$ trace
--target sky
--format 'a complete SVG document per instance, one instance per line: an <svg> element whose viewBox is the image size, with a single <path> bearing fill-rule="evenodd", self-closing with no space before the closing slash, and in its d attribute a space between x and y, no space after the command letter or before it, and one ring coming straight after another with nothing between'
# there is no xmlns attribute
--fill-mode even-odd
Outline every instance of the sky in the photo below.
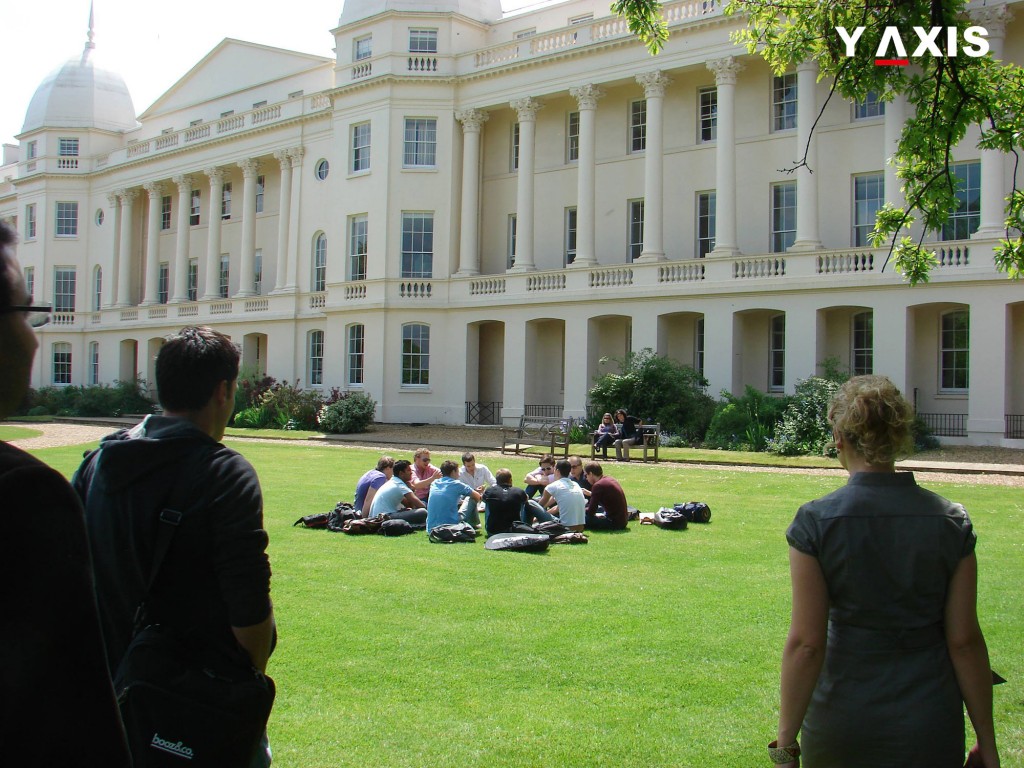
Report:
<svg viewBox="0 0 1024 768"><path fill-rule="evenodd" d="M336 28L344 0L175 0L160 2L153 0L94 0L95 62L122 75L133 98L136 113L141 113L226 37L333 58L332 29ZM90 0L37 0L6 3L2 16L6 32L0 45L0 71L3 75L3 100L0 109L0 143L15 143L14 136L20 132L27 107L37 87L50 72L82 52L87 39ZM546 4L552 0L501 0L505 13Z"/></svg>

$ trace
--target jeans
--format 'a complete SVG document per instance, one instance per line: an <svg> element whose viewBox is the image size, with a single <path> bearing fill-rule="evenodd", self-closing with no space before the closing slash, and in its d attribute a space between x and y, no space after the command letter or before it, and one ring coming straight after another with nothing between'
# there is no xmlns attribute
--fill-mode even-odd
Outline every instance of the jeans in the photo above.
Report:
<svg viewBox="0 0 1024 768"><path fill-rule="evenodd" d="M257 749L248 768L269 768L272 762L272 754L268 738L266 731L264 731Z"/></svg>
<svg viewBox="0 0 1024 768"><path fill-rule="evenodd" d="M536 501L531 500L523 508L521 519L523 523L532 524L533 518L540 522L546 522L556 519L548 512Z"/></svg>
<svg viewBox="0 0 1024 768"><path fill-rule="evenodd" d="M459 509L460 519L465 522L477 528L480 524L480 518L478 508L478 503L470 497L465 498Z"/></svg>

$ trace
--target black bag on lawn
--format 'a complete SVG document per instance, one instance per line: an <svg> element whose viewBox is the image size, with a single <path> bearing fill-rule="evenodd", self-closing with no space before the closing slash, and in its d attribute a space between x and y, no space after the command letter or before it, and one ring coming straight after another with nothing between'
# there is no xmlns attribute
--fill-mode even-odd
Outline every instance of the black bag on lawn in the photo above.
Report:
<svg viewBox="0 0 1024 768"><path fill-rule="evenodd" d="M506 550L536 552L542 552L549 548L552 538L546 534L538 533L510 533L493 534L485 543L485 548L489 550Z"/></svg>
<svg viewBox="0 0 1024 768"><path fill-rule="evenodd" d="M686 516L688 522L701 523L709 523L711 518L711 511L708 505L702 502L687 502L674 505L674 509Z"/></svg>
<svg viewBox="0 0 1024 768"><path fill-rule="evenodd" d="M464 523L456 523L437 526L430 530L429 535L429 541L436 543L471 543L475 541L478 532L471 525Z"/></svg>
<svg viewBox="0 0 1024 768"><path fill-rule="evenodd" d="M556 519L537 523L533 527L536 532L547 534L552 537L568 532L568 528Z"/></svg>
<svg viewBox="0 0 1024 768"><path fill-rule="evenodd" d="M538 532L538 529L533 525L523 522L520 520L515 520L512 524L509 532L514 533L524 533L533 534Z"/></svg>
<svg viewBox="0 0 1024 768"><path fill-rule="evenodd" d="M378 532L380 535L389 536L399 536L414 533L415 529L408 521L401 519L388 519L382 523Z"/></svg>
<svg viewBox="0 0 1024 768"><path fill-rule="evenodd" d="M673 530L682 530L687 528L688 524L688 520L685 514L672 508L662 507L655 514L653 518L654 524L661 528Z"/></svg>
<svg viewBox="0 0 1024 768"><path fill-rule="evenodd" d="M304 528L322 529L328 527L329 513L317 513L301 517L293 523L293 527L301 524Z"/></svg>
<svg viewBox="0 0 1024 768"><path fill-rule="evenodd" d="M347 509L339 509L343 505L339 504L335 509L328 513L327 529L333 532L342 532L345 523L350 520L358 519L358 516L353 508L349 504Z"/></svg>
<svg viewBox="0 0 1024 768"><path fill-rule="evenodd" d="M641 514L639 509L631 506L627 506L628 516L628 520L638 520Z"/></svg>

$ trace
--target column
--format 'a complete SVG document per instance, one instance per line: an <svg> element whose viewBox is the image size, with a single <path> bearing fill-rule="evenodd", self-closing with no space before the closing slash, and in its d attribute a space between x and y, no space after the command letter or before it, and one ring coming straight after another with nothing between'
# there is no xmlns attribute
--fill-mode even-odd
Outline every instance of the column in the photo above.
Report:
<svg viewBox="0 0 1024 768"><path fill-rule="evenodd" d="M238 163L244 175L242 207L242 233L238 290L234 297L241 298L255 296L255 244L256 222L256 188L259 164L255 159L246 159Z"/></svg>
<svg viewBox="0 0 1024 768"><path fill-rule="evenodd" d="M467 109L456 112L456 119L461 123L463 131L463 152L461 217L459 267L455 276L471 276L480 274L479 229L480 182L480 139L482 126L489 116L484 110Z"/></svg>
<svg viewBox="0 0 1024 768"><path fill-rule="evenodd" d="M665 87L672 81L659 71L636 75L637 82L643 86L646 100L646 127L643 248L638 262L661 261L665 259L664 243L663 124L662 116Z"/></svg>
<svg viewBox="0 0 1024 768"><path fill-rule="evenodd" d="M715 247L711 253L712 257L731 257L740 254L737 242L736 189L735 94L737 74L745 67L731 56L707 62L706 67L715 74L717 94L716 161L716 192Z"/></svg>
<svg viewBox="0 0 1024 768"><path fill-rule="evenodd" d="M568 316L564 325L564 388L563 411L567 418L585 418L588 392L591 383L588 376L588 336L590 321L586 318Z"/></svg>
<svg viewBox="0 0 1024 768"><path fill-rule="evenodd" d="M596 108L598 99L605 94L594 84L588 84L578 88L571 89L570 93L577 101L579 109L579 138L576 249L576 257L572 266L577 267L591 267L597 264L595 237L596 216L595 211L596 145Z"/></svg>
<svg viewBox="0 0 1024 768"><path fill-rule="evenodd" d="M205 283L202 296L202 300L215 300L220 298L219 287L219 274L221 243L221 213L224 172L216 167L204 169L204 174L208 176L210 196L208 211L208 237L205 267Z"/></svg>
<svg viewBox="0 0 1024 768"><path fill-rule="evenodd" d="M903 304L890 301L880 301L872 311L874 334L873 359L873 373L887 376L901 391L907 399L913 401L913 384L908 377L911 371L909 364L910 351L916 344L914 323L911 315L912 311Z"/></svg>
<svg viewBox="0 0 1024 768"><path fill-rule="evenodd" d="M1005 225L1005 201L1006 193L1004 179L1004 154L997 150L983 148L980 152L981 180L981 206L979 227L971 238L1002 238L1006 236ZM971 19L987 30L990 49L989 55L993 60L1002 61L1006 24L1014 18L1005 4L1001 4L970 10ZM983 124L982 128L983 132L989 127Z"/></svg>
<svg viewBox="0 0 1024 768"><path fill-rule="evenodd" d="M107 193L108 204L111 209L110 219L112 235L110 264L101 288L103 296L102 307L108 308L116 305L117 283L117 277L119 266L120 232L121 220L117 192Z"/></svg>
<svg viewBox="0 0 1024 768"><path fill-rule="evenodd" d="M133 202L138 194L138 189L128 189L117 192L120 199L120 230L119 257L116 269L116 278L117 287L114 306L123 307L131 306L130 282L132 258L131 253L131 243L133 212Z"/></svg>
<svg viewBox="0 0 1024 768"><path fill-rule="evenodd" d="M504 422L509 423L523 415L525 402L525 381L527 373L526 327L523 320L509 320L505 324L504 370L501 417Z"/></svg>
<svg viewBox="0 0 1024 768"><path fill-rule="evenodd" d="M519 163L517 181L517 197L516 248L515 265L509 272L524 272L537 270L534 260L534 186L536 112L543 106L532 98L525 98L511 102L511 107L517 111L520 128L519 135Z"/></svg>
<svg viewBox="0 0 1024 768"><path fill-rule="evenodd" d="M742 358L736 353L736 317L731 303L718 301L711 304L704 315L704 375L709 381L708 392L728 391L738 396L744 394L734 373L742 367Z"/></svg>
<svg viewBox="0 0 1024 768"><path fill-rule="evenodd" d="M292 166L292 172L291 179L292 189L290 197L290 215L289 238L287 251L288 279L285 289L295 293L298 281L297 276L298 260L299 212L301 200L301 169L302 161L305 151L304 147L300 146L290 150L289 154Z"/></svg>
<svg viewBox="0 0 1024 768"><path fill-rule="evenodd" d="M785 308L785 392L792 395L797 381L820 374L817 366L820 359L818 355L819 340L825 334L824 315L819 313L813 306L796 306L792 304L783 304Z"/></svg>
<svg viewBox="0 0 1024 768"><path fill-rule="evenodd" d="M823 249L820 239L818 217L818 167L816 155L816 136L813 131L819 110L816 97L818 66L815 61L805 61L797 66L798 93L797 98L797 158L805 161L796 171L797 187L797 229L795 241L789 251L809 251Z"/></svg>
<svg viewBox="0 0 1024 768"><path fill-rule="evenodd" d="M176 304L188 301L188 267L189 255L191 194L193 179L188 175L176 175L171 180L177 185L178 193L176 223L176 240L175 255L173 267L173 289L171 301Z"/></svg>
<svg viewBox="0 0 1024 768"><path fill-rule="evenodd" d="M969 334L970 368L967 431L972 443L986 445L1000 445L1004 434L1007 399L1007 357L1010 351L1007 345L1009 317L1008 308L1003 300L980 300L970 304L970 329Z"/></svg>
<svg viewBox="0 0 1024 768"><path fill-rule="evenodd" d="M161 217L161 200L163 189L163 185L159 183L147 183L143 185L148 195L148 212L145 263L145 276L142 306L159 304L159 232Z"/></svg>
<svg viewBox="0 0 1024 768"><path fill-rule="evenodd" d="M274 157L278 160L281 173L278 221L278 235L276 265L276 273L274 293L283 292L287 281L287 257L291 203L292 166L288 150L283 150L274 153Z"/></svg>
<svg viewBox="0 0 1024 768"><path fill-rule="evenodd" d="M884 129L884 149L885 157L884 180L884 200L901 209L905 207L905 200L902 190L903 182L898 176L894 158L898 148L904 125L906 120L907 104L906 96L902 94L897 94L892 101L885 104Z"/></svg>

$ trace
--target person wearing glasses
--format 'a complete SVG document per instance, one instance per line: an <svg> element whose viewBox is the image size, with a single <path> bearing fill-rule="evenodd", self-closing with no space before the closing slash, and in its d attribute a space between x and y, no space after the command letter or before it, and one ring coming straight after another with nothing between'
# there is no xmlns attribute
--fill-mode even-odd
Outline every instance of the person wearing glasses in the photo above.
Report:
<svg viewBox="0 0 1024 768"><path fill-rule="evenodd" d="M0 539L6 547L0 562L0 600L4 606L0 621L0 735L4 765L81 765L85 754L92 764L125 768L132 765L105 658L82 508L69 483L58 473L18 448L0 442ZM15 233L0 222L0 420L8 416L22 403L29 386L31 366L38 343L32 328L46 323L49 307L32 307L14 251Z"/></svg>
<svg viewBox="0 0 1024 768"><path fill-rule="evenodd" d="M431 457L430 450L426 448L420 448L415 452L412 464L412 479L410 483L416 496L423 502L427 501L432 483L442 476L439 468L431 464Z"/></svg>
<svg viewBox="0 0 1024 768"><path fill-rule="evenodd" d="M583 491L585 496L589 498L591 494L591 484L584 470L584 463L580 456L574 455L569 457L570 471L570 478L577 483Z"/></svg>

